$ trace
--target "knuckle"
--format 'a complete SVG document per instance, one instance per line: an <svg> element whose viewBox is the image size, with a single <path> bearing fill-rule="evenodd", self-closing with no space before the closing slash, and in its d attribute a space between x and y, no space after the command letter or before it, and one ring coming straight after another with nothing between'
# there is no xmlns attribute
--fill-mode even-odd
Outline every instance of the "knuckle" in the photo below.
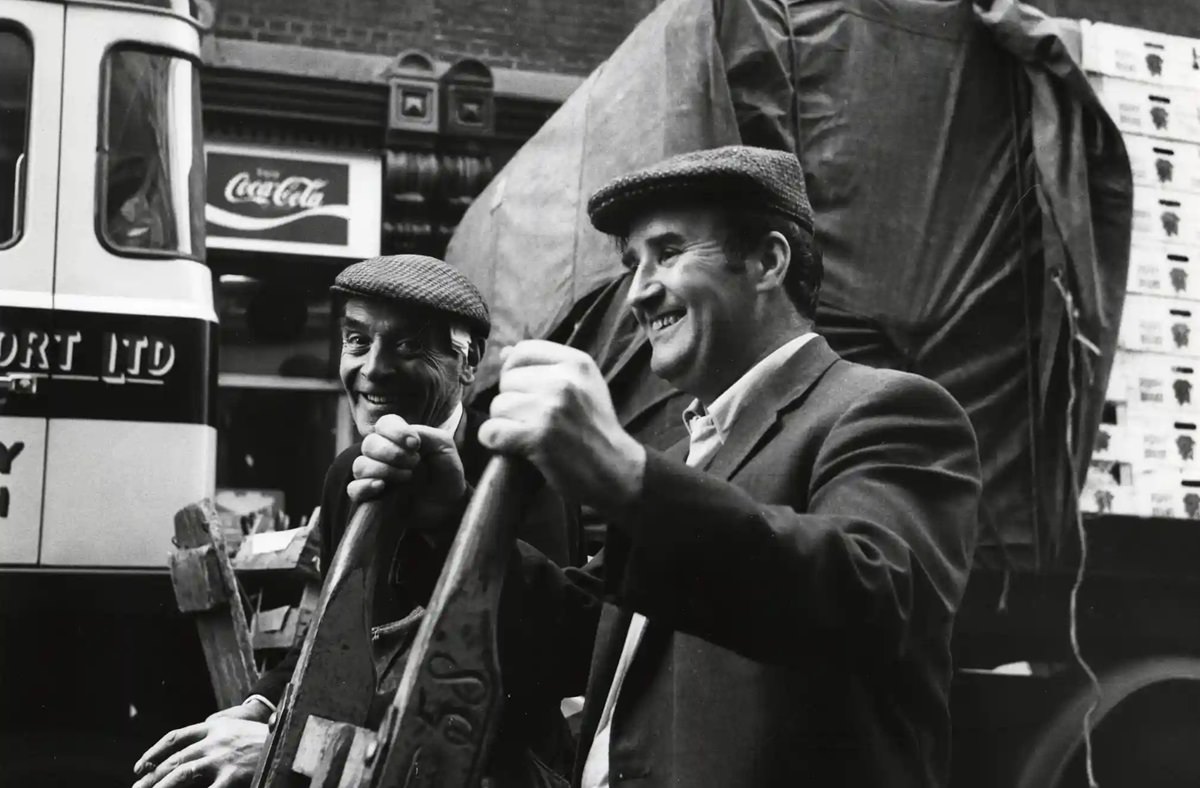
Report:
<svg viewBox="0 0 1200 788"><path fill-rule="evenodd" d="M530 435L535 443L540 444L544 443L552 436L554 420L552 415L548 415L535 423L530 431Z"/></svg>
<svg viewBox="0 0 1200 788"><path fill-rule="evenodd" d="M511 405L511 397L507 394L502 392L493 399L489 407L489 415L493 418L503 418L509 413Z"/></svg>
<svg viewBox="0 0 1200 788"><path fill-rule="evenodd" d="M365 474L370 464L370 459L364 456L359 456L352 464L352 471L355 477L360 477Z"/></svg>
<svg viewBox="0 0 1200 788"><path fill-rule="evenodd" d="M555 393L552 400L553 410L554 413L560 412L570 407L574 399L574 391L572 387L564 383Z"/></svg>
<svg viewBox="0 0 1200 788"><path fill-rule="evenodd" d="M569 387L573 392L586 388L589 378L586 366L581 365L570 369L567 381Z"/></svg>

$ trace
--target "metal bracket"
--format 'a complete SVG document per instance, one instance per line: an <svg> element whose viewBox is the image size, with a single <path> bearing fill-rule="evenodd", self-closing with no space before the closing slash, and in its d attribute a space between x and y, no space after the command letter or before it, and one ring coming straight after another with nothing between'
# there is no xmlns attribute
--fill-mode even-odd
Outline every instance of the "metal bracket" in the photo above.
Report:
<svg viewBox="0 0 1200 788"><path fill-rule="evenodd" d="M9 396L31 396L37 393L37 386L38 376L20 373L12 373L0 376L0 403L6 401Z"/></svg>

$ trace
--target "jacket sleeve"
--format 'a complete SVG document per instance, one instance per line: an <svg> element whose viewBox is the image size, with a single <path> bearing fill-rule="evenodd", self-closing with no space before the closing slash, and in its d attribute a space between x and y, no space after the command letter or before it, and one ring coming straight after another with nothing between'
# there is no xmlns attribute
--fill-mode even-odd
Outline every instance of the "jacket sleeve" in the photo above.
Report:
<svg viewBox="0 0 1200 788"><path fill-rule="evenodd" d="M500 651L505 676L512 676L517 685L529 688L526 692L553 696L555 704L564 697L584 694L602 603L603 551L583 568L561 567L530 545L518 540L511 562L502 601Z"/></svg>
<svg viewBox="0 0 1200 788"><path fill-rule="evenodd" d="M741 488L649 451L641 496L609 530L605 591L617 603L754 659L784 664L808 641L887 659L901 655L914 637L947 631L964 589L976 535L980 474L974 434L961 407L939 385L905 374L861 395L838 416L821 443L807 488L786 497L795 506L762 504Z"/></svg>

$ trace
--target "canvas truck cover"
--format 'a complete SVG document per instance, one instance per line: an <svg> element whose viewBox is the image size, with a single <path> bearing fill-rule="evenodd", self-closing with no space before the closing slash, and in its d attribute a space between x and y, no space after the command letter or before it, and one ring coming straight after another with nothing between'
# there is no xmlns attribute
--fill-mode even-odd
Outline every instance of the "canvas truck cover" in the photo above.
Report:
<svg viewBox="0 0 1200 788"><path fill-rule="evenodd" d="M550 337L588 349L602 366L624 424L649 445L664 446L684 436L680 412L689 399L651 374L647 342L622 306L629 281L612 241L590 229L584 209L588 195L609 178L682 151L739 142L796 151L804 168L826 267L817 327L847 359L921 373L943 384L966 408L979 436L984 478L979 561L1019 568L1042 567L1055 558L1074 532L1075 502L1070 468L1086 468L1115 345L1128 263L1132 190L1128 160L1118 132L1063 44L1061 25L1012 0L844 0L820 2L668 0L656 9L514 157L469 209L450 244L447 258L480 285L493 310L493 343L481 371L481 389L496 381L496 349L525 337Z"/></svg>

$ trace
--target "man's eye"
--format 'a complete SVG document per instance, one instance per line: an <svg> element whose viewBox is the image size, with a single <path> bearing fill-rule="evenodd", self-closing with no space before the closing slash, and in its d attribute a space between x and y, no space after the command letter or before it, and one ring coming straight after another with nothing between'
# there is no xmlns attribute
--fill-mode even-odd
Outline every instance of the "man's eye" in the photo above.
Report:
<svg viewBox="0 0 1200 788"><path fill-rule="evenodd" d="M360 348L368 346L369 342L365 335L354 333L348 333L343 335L342 341L345 348Z"/></svg>
<svg viewBox="0 0 1200 788"><path fill-rule="evenodd" d="M664 247L660 253L659 260L665 262L673 259L682 253L682 249L675 247Z"/></svg>
<svg viewBox="0 0 1200 788"><path fill-rule="evenodd" d="M424 345L420 338L407 338L396 341L395 345L396 351L399 355L406 356L412 356L421 354L424 349Z"/></svg>

